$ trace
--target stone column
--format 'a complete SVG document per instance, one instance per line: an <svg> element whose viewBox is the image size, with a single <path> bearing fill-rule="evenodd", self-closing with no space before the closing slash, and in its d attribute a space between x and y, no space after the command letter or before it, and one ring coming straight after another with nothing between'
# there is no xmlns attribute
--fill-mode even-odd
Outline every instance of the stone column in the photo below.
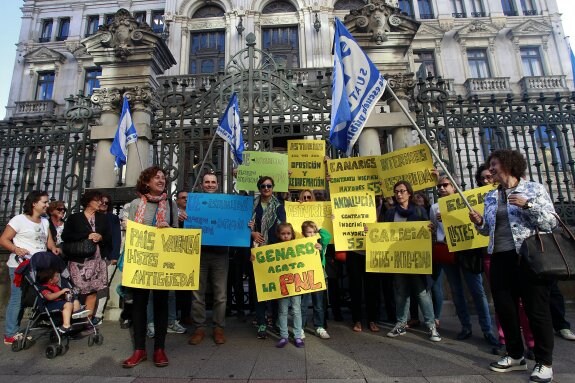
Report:
<svg viewBox="0 0 575 383"><path fill-rule="evenodd" d="M412 93L415 86L414 75L413 73L400 73L386 76L390 88L394 91L401 103L406 108L408 108L408 98ZM393 150L396 150L408 147L413 145L412 127L406 116L405 119L409 125L396 127L392 131L392 138ZM391 113L398 112L403 113L401 108L395 99L391 98L389 102L390 110Z"/></svg>
<svg viewBox="0 0 575 383"><path fill-rule="evenodd" d="M149 87L144 88L136 87L126 91L124 94L130 102L133 122L139 137L137 143L128 146L128 158L125 170L125 185L135 185L141 171L151 165L149 155L148 155L150 146L149 141L151 134L152 108L151 110L152 89Z"/></svg>

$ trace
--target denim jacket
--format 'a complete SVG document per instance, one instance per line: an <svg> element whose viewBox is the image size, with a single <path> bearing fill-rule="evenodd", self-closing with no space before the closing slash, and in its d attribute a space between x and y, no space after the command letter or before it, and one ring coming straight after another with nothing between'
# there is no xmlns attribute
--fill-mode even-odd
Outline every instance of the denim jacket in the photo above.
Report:
<svg viewBox="0 0 575 383"><path fill-rule="evenodd" d="M515 191L528 199L534 205L530 208L526 209L507 203L507 213L517 253L519 251L524 240L530 236L534 235L537 227L542 231L549 232L557 225L557 221L554 215L555 211L553 203L544 186L538 183L521 179ZM484 210L482 226L476 226L479 233L483 235L489 235L489 240L488 253L492 255L493 251L497 209L500 196L499 188L487 193L484 203Z"/></svg>

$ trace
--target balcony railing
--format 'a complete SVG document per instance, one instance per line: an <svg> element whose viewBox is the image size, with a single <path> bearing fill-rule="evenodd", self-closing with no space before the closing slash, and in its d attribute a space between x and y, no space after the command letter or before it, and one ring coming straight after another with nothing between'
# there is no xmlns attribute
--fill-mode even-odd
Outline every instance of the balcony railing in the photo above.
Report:
<svg viewBox="0 0 575 383"><path fill-rule="evenodd" d="M518 12L515 10L504 10L503 12L505 16L518 16Z"/></svg>
<svg viewBox="0 0 575 383"><path fill-rule="evenodd" d="M40 37L39 39L39 43L45 43L50 41L50 37Z"/></svg>
<svg viewBox="0 0 575 383"><path fill-rule="evenodd" d="M485 12L471 12L471 17L487 17L487 13Z"/></svg>
<svg viewBox="0 0 575 383"><path fill-rule="evenodd" d="M457 18L467 18L467 14L464 12L455 12L457 13L452 13L452 17Z"/></svg>
<svg viewBox="0 0 575 383"><path fill-rule="evenodd" d="M511 93L511 89L508 77L496 77L492 78L470 78L465 81L464 86L467 92L467 96L488 96L492 94L499 95L506 95L507 93Z"/></svg>
<svg viewBox="0 0 575 383"><path fill-rule="evenodd" d="M524 10L523 13L525 16L534 16L538 15L538 11L536 10Z"/></svg>
<svg viewBox="0 0 575 383"><path fill-rule="evenodd" d="M434 15L432 14L420 14L420 19L434 19Z"/></svg>
<svg viewBox="0 0 575 383"><path fill-rule="evenodd" d="M519 83L521 87L521 92L531 94L538 94L542 92L550 93L559 92L567 92L568 88L566 84L566 78L563 74L559 76L526 76L521 79Z"/></svg>
<svg viewBox="0 0 575 383"><path fill-rule="evenodd" d="M58 105L55 101L51 100L46 100L42 101L19 101L15 102L16 108L14 116L38 116L51 115L56 114L56 109Z"/></svg>

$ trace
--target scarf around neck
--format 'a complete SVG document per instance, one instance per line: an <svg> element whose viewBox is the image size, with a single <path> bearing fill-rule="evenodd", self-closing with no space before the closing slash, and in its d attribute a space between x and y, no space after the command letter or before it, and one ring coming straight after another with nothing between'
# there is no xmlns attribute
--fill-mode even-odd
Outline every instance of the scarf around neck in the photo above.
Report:
<svg viewBox="0 0 575 383"><path fill-rule="evenodd" d="M269 230L277 223L277 209L281 204L278 199L273 195L268 202L265 210L262 205L263 214L262 215L260 231L264 238L266 245L269 242L268 235ZM261 199L259 195L254 202L254 213L252 219L255 219L256 215L256 210L257 206L261 204Z"/></svg>
<svg viewBox="0 0 575 383"><path fill-rule="evenodd" d="M166 222L167 204L167 193L163 193L159 196L153 196L149 194L142 195L136 212L134 221L139 223L143 223L147 202L158 203L158 208L156 209L154 222L157 227L161 222Z"/></svg>

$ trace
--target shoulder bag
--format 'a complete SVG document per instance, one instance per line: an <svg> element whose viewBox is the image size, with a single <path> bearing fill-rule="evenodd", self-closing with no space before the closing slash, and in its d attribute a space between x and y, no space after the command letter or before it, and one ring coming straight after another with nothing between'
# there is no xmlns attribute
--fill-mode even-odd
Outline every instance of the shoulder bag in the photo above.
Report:
<svg viewBox="0 0 575 383"><path fill-rule="evenodd" d="M559 224L552 232L541 232L537 229L537 233L525 239L519 251L521 262L536 276L540 278L548 279L571 280L575 279L575 237L565 223L561 220L557 214L554 214Z"/></svg>

